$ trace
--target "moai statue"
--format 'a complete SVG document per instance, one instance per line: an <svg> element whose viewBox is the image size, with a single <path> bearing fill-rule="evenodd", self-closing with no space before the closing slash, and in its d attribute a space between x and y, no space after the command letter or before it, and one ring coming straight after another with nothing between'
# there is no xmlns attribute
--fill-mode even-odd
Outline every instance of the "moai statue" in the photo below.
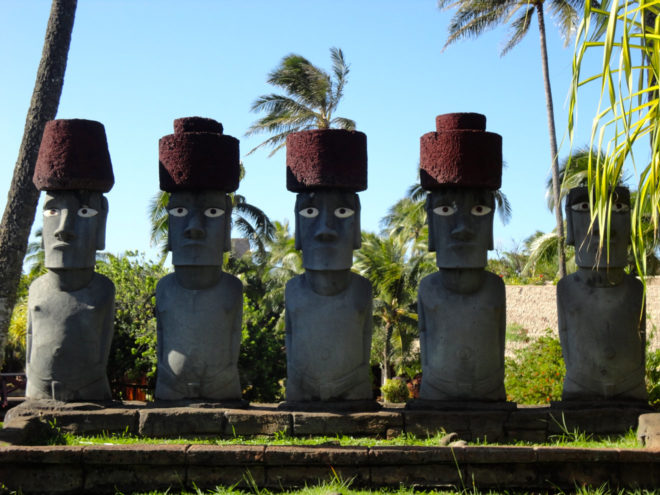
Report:
<svg viewBox="0 0 660 495"><path fill-rule="evenodd" d="M75 119L50 121L46 124L32 181L38 189L44 191L42 239L47 273L34 281L29 289L26 349L27 399L51 399L65 402L110 400L111 394L107 374L107 365L113 333L115 287L109 279L95 272L96 251L104 248L108 203L103 194L112 188L114 179L104 127L100 122Z"/></svg>
<svg viewBox="0 0 660 495"><path fill-rule="evenodd" d="M566 369L562 397L563 401L600 401L604 400L625 401L647 401L647 394L645 384L645 315L642 283L635 277L624 272L627 262L631 231L630 196L627 188L619 187L614 188L611 210L609 244L605 239L600 250L600 235L597 218L592 225L588 188L578 187L570 190L566 200L567 244L575 246L575 257L578 271L561 279L557 285L557 298L559 333Z"/></svg>
<svg viewBox="0 0 660 495"><path fill-rule="evenodd" d="M168 247L172 252L173 273L162 278L156 288L157 352L158 368L155 398L165 400L200 399L216 400L240 400L241 392L237 365L240 349L242 313L242 284L240 280L222 270L223 252L231 249L231 200L227 193L234 192L238 187L240 170L239 159L239 140L224 134L222 124L207 118L191 117L174 120L174 133L159 140L159 165L160 189L171 193L168 206L169 220Z"/></svg>
<svg viewBox="0 0 660 495"><path fill-rule="evenodd" d="M351 271L353 251L361 246L359 191L365 190L367 183L366 135L360 132L333 129L306 131L290 134L287 139L287 189L297 193L295 212L295 247L302 250L305 273L290 280L285 290L287 369L286 399L291 402L372 400L372 392L369 365L372 329L372 289L369 281Z"/></svg>
<svg viewBox="0 0 660 495"><path fill-rule="evenodd" d="M504 374L505 328L505 288L501 278L485 270L488 250L493 249L493 216L495 208L494 193L501 186L502 154L501 135L485 131L486 117L472 112L441 115L436 118L437 131L421 136L420 178L422 187L428 191L426 203L429 231L429 250L436 253L436 261L439 271L424 278L418 290L418 318L423 373L420 394L421 401L505 401Z"/></svg>

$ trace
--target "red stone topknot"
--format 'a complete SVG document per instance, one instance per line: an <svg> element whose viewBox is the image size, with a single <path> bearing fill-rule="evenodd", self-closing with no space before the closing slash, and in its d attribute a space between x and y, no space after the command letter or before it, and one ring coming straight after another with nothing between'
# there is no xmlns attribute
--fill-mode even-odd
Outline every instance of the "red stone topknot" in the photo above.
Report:
<svg viewBox="0 0 660 495"><path fill-rule="evenodd" d="M43 134L33 178L34 185L40 190L85 190L103 192L108 192L114 184L114 178L104 126L100 122L81 119L60 119L47 122Z"/></svg>
<svg viewBox="0 0 660 495"><path fill-rule="evenodd" d="M161 190L169 192L184 190L220 190L227 193L236 191L239 183L240 169L239 140L231 136L224 135L222 124L212 119L197 117L178 118L174 122L174 134L166 135L159 140L159 174Z"/></svg>
<svg viewBox="0 0 660 495"><path fill-rule="evenodd" d="M325 188L336 188L356 192L365 190L367 186L367 150L366 135L362 132L337 129L324 129L297 132L289 134L286 141L287 158L287 190L295 192L301 192Z"/></svg>
<svg viewBox="0 0 660 495"><path fill-rule="evenodd" d="M423 189L430 190L449 186L485 188L495 191L501 187L502 164L502 139L500 135L486 131L486 116L475 113L452 113L436 117L436 132L431 132L423 135L420 140L420 179Z"/></svg>

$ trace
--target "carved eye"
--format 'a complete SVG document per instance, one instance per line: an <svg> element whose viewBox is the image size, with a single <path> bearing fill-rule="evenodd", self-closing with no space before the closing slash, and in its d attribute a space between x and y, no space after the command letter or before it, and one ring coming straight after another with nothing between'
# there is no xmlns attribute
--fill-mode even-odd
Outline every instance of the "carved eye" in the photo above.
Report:
<svg viewBox="0 0 660 495"><path fill-rule="evenodd" d="M471 210L471 214L477 216L482 216L486 215L492 211L492 208L489 207L484 205L474 205Z"/></svg>
<svg viewBox="0 0 660 495"><path fill-rule="evenodd" d="M45 217L53 217L59 215L60 212L59 209L54 208L50 208L43 211L44 218Z"/></svg>
<svg viewBox="0 0 660 495"><path fill-rule="evenodd" d="M630 208L629 207L628 205L622 202L616 202L612 204L612 211L618 213L623 213L628 212Z"/></svg>
<svg viewBox="0 0 660 495"><path fill-rule="evenodd" d="M97 210L86 206L82 206L77 212L78 216L85 218L90 218L98 214Z"/></svg>
<svg viewBox="0 0 660 495"><path fill-rule="evenodd" d="M583 212L587 212L590 210L589 206L589 202L583 201L571 205L571 209L574 211Z"/></svg>
<svg viewBox="0 0 660 495"><path fill-rule="evenodd" d="M442 216L448 216L452 215L456 212L456 208L452 206L448 205L442 205L434 208L433 211L436 214Z"/></svg>
<svg viewBox="0 0 660 495"><path fill-rule="evenodd" d="M343 219L343 218L347 218L353 215L354 214L354 210L349 208L343 207L338 207L340 208L335 209L334 213L336 217Z"/></svg>
<svg viewBox="0 0 660 495"><path fill-rule="evenodd" d="M216 218L221 216L224 214L224 210L223 210L219 208L211 207L212 208L207 208L204 212L204 216L211 218Z"/></svg>
<svg viewBox="0 0 660 495"><path fill-rule="evenodd" d="M302 216L306 218L313 218L318 216L319 212L318 208L312 207L308 207L299 211L298 213Z"/></svg>
<svg viewBox="0 0 660 495"><path fill-rule="evenodd" d="M188 210L186 208L182 207L176 207L169 210L168 209L169 214L170 214L175 217L183 217L187 215L188 214Z"/></svg>

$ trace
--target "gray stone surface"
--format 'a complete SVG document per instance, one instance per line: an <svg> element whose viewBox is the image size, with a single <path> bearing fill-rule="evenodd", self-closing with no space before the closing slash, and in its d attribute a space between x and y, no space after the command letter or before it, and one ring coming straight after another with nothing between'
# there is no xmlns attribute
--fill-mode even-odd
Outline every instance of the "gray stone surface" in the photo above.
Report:
<svg viewBox="0 0 660 495"><path fill-rule="evenodd" d="M372 395L369 367L372 327L372 290L369 281L351 272L353 249L360 246L359 205L357 194L338 190L322 190L298 194L296 205L296 247L302 250L305 273L288 281L285 292L286 314L287 380L286 401L327 401L371 399Z"/></svg>
<svg viewBox="0 0 660 495"><path fill-rule="evenodd" d="M100 192L66 191L48 191L44 199L43 240L47 273L31 283L28 299L28 324L26 340L26 373L27 377L26 398L51 399L60 401L105 400L112 398L106 371L113 333L115 287L109 279L94 272L96 250L104 248L107 201Z"/></svg>
<svg viewBox="0 0 660 495"><path fill-rule="evenodd" d="M660 449L660 413L647 413L639 416L639 421L637 431L637 438L646 448Z"/></svg>
<svg viewBox="0 0 660 495"><path fill-rule="evenodd" d="M230 248L231 202L223 191L180 191L172 193L168 206L169 216L169 240L175 272L164 277L158 282L156 294L158 371L155 394L157 399L176 401L184 399L236 400L242 397L237 365L240 348L242 309L242 283L235 276L222 272L222 253Z"/></svg>
<svg viewBox="0 0 660 495"><path fill-rule="evenodd" d="M587 188L573 188L567 198L567 240L576 246L576 262L580 270L557 283L557 300L559 333L566 370L562 400L646 400L647 395L644 378L645 372L645 320L643 287L640 281L622 271L627 262L627 251L630 238L630 216L627 189L619 188L621 199L614 202L611 216L609 250L606 244L599 253L598 246L600 235L597 220L590 231L591 220Z"/></svg>
<svg viewBox="0 0 660 495"><path fill-rule="evenodd" d="M436 252L436 263L440 271L423 278L418 291L418 318L423 376L419 399L434 401L504 401L506 397L504 386L504 361L506 317L505 290L502 280L497 276L484 270L487 260L487 251L492 248L492 224L495 205L492 191L484 189L446 187L429 192L426 205L429 225L429 249Z"/></svg>

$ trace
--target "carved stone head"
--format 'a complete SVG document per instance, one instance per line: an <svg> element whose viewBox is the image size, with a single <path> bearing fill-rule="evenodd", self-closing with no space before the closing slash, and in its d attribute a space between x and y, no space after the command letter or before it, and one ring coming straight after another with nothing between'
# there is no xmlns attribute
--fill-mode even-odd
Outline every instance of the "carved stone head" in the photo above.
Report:
<svg viewBox="0 0 660 495"><path fill-rule="evenodd" d="M236 191L240 175L239 140L223 134L223 125L214 120L200 117L189 117L174 120L174 134L164 136L159 142L159 169L161 189L171 193L168 209L169 219L168 247L172 252L172 262L174 266L222 266L222 252L231 250L231 200L227 193Z"/></svg>
<svg viewBox="0 0 660 495"><path fill-rule="evenodd" d="M604 242L602 248L599 247L601 236L597 217L592 224L589 199L589 192L587 187L577 187L570 190L566 200L567 244L575 246L575 257L578 267L592 269L609 267L614 268L621 268L626 266L628 261L628 249L630 242L631 230L630 207L630 194L628 189L624 187L616 187L613 192L611 211L609 246Z"/></svg>
<svg viewBox="0 0 660 495"><path fill-rule="evenodd" d="M353 250L361 246L360 219L360 202L356 192L367 188L367 162L366 137L362 132L331 129L294 132L287 137L287 187L290 191L298 192L295 209L295 236L296 248L303 251L303 267L312 270L348 270L352 266Z"/></svg>
<svg viewBox="0 0 660 495"><path fill-rule="evenodd" d="M46 192L43 208L43 224L42 239L45 251L45 266L50 269L68 269L91 268L95 265L96 251L104 249L108 203L102 193L110 190L114 183L114 179L104 127L100 122L78 119L49 121L46 125L42 139L33 180L36 187Z"/></svg>
<svg viewBox="0 0 660 495"><path fill-rule="evenodd" d="M486 130L486 117L475 113L455 113L437 116L436 121L436 131L425 134L420 139L420 178L422 187L429 191L426 206L429 229L429 250L436 253L436 265L441 268L484 268L487 263L487 251L493 248L493 215L495 207L494 192L501 186L502 160L502 137Z"/></svg>
<svg viewBox="0 0 660 495"><path fill-rule="evenodd" d="M426 207L429 229L429 251L436 252L436 263L439 268L484 268L487 263L487 251L493 249L493 216L495 205L492 191L482 188L447 187L434 190L427 195Z"/></svg>

